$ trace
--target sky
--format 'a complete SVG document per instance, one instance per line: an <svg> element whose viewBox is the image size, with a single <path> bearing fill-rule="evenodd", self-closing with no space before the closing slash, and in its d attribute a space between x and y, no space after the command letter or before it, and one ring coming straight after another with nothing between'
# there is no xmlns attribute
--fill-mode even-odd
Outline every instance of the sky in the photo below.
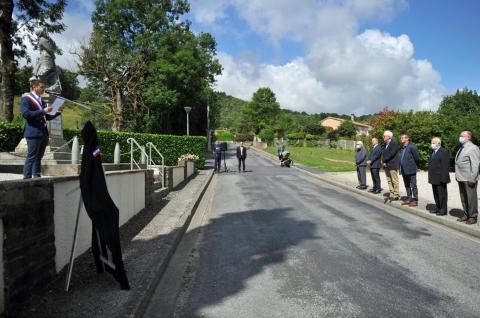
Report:
<svg viewBox="0 0 480 318"><path fill-rule="evenodd" d="M478 37L480 4L479 0L383 0L191 0L191 11L185 18L191 20L194 33L209 32L217 39L218 57L223 67L222 75L218 76L215 89L248 101L259 87L270 87L275 93L282 108L311 113L327 112L365 114L378 112L385 107L402 110L435 110L444 96L466 87L480 91L480 42ZM93 0L70 1L64 15L67 31L53 37L65 53L56 59L59 66L76 69L76 58L72 53L81 43L87 41L92 28L90 18L95 6Z"/></svg>

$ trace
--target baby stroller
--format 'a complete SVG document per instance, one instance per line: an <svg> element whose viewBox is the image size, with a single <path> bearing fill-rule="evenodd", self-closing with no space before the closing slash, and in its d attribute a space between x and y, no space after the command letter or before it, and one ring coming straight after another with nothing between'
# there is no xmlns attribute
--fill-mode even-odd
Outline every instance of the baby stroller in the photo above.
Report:
<svg viewBox="0 0 480 318"><path fill-rule="evenodd" d="M289 166L293 165L293 161L289 158L290 154L288 151L285 151L280 154L280 163L281 167L291 167Z"/></svg>

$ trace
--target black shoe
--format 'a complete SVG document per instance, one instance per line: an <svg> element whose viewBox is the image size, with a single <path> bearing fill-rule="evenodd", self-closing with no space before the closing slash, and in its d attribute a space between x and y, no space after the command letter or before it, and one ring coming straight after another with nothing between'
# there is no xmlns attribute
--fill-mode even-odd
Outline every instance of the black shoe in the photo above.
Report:
<svg viewBox="0 0 480 318"><path fill-rule="evenodd" d="M380 188L380 190L377 190L376 189L375 194L379 194L383 192L382 191Z"/></svg>
<svg viewBox="0 0 480 318"><path fill-rule="evenodd" d="M443 216L447 215L447 212L437 212L436 215L439 216Z"/></svg>
<svg viewBox="0 0 480 318"><path fill-rule="evenodd" d="M359 185L355 187L358 189L360 189L362 187Z"/></svg>
<svg viewBox="0 0 480 318"><path fill-rule="evenodd" d="M372 193L376 193L377 190L373 189L371 189L366 192Z"/></svg>
<svg viewBox="0 0 480 318"><path fill-rule="evenodd" d="M429 213L434 214L438 214L439 212L440 211L436 209L434 210L430 210Z"/></svg>
<svg viewBox="0 0 480 318"><path fill-rule="evenodd" d="M466 222L468 220L467 216L463 215L465 216L461 216L463 217L457 219L458 222Z"/></svg>

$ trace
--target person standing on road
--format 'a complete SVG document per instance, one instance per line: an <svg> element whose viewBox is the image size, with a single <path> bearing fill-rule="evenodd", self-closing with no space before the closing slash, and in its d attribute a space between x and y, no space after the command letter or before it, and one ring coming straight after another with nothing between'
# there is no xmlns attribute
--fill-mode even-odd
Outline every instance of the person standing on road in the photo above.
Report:
<svg viewBox="0 0 480 318"><path fill-rule="evenodd" d="M236 154L238 161L238 172L240 172L241 164L243 167L243 172L245 172L245 160L247 156L247 151L244 145L243 140L242 142L241 140L239 148L238 146L236 150Z"/></svg>
<svg viewBox="0 0 480 318"><path fill-rule="evenodd" d="M215 143L213 151L214 153L214 172L220 172L221 161L222 149L219 141L217 140Z"/></svg>
<svg viewBox="0 0 480 318"><path fill-rule="evenodd" d="M459 222L466 222L466 224L473 224L477 223L478 211L477 186L480 162L480 148L471 141L472 137L472 133L469 131L464 131L460 134L459 141L462 146L458 151L455 158L455 176L459 186L461 200L465 215L458 219Z"/></svg>
<svg viewBox="0 0 480 318"><path fill-rule="evenodd" d="M368 158L367 163L369 165L373 184L373 188L368 191L376 194L381 193L382 189L381 188L380 172L381 164L381 158L382 150L379 144L377 138L372 138L371 142L372 144L372 149Z"/></svg>
<svg viewBox="0 0 480 318"><path fill-rule="evenodd" d="M447 202L448 198L447 185L450 181L449 172L449 155L447 150L441 146L441 139L435 136L431 141L432 152L428 162L428 182L432 185L432 189L436 206L436 209L430 212L440 216L447 215Z"/></svg>
<svg viewBox="0 0 480 318"><path fill-rule="evenodd" d="M23 179L37 178L41 177L41 161L44 155L46 147L48 143L49 134L47 126L47 122L61 115L62 109L61 106L55 115L47 114L52 111L52 107L46 105L41 99L41 97L45 91L45 84L39 80L34 80L31 84L31 93L21 99L20 106L20 111L25 121L24 137L26 138L28 153L25 162L23 172Z"/></svg>
<svg viewBox="0 0 480 318"><path fill-rule="evenodd" d="M410 143L409 135L405 134L400 136L403 146L400 151L400 174L402 175L408 198L401 205L406 205L414 207L418 206L418 195L417 180L416 176L420 160L419 156L418 151L415 145Z"/></svg>
<svg viewBox="0 0 480 318"><path fill-rule="evenodd" d="M357 176L359 184L356 188L363 190L367 188L366 181L366 170L367 160L366 162L367 153L363 145L363 141L357 141L356 144L356 151L355 160L357 172Z"/></svg>
<svg viewBox="0 0 480 318"><path fill-rule="evenodd" d="M385 147L382 153L382 157L381 161L384 168L389 187L389 196L387 200L394 201L399 200L399 182L398 177L399 155L399 149L397 143L393 139L393 134L390 130L386 130L383 135L383 139L385 143Z"/></svg>

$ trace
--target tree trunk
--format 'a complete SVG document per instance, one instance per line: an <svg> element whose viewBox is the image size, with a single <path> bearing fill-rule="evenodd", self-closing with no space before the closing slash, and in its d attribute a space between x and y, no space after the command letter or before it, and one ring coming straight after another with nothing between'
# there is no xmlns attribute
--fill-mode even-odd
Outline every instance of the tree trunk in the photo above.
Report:
<svg viewBox="0 0 480 318"><path fill-rule="evenodd" d="M13 93L14 73L14 58L12 38L12 28L13 0L2 0L0 3L0 74L1 77L0 82L0 120L13 121L13 103L14 97Z"/></svg>
<svg viewBox="0 0 480 318"><path fill-rule="evenodd" d="M121 88L116 88L115 104L114 115L114 119L112 127L113 132L114 131L120 131L122 127L123 119L123 106L122 95L120 89Z"/></svg>

